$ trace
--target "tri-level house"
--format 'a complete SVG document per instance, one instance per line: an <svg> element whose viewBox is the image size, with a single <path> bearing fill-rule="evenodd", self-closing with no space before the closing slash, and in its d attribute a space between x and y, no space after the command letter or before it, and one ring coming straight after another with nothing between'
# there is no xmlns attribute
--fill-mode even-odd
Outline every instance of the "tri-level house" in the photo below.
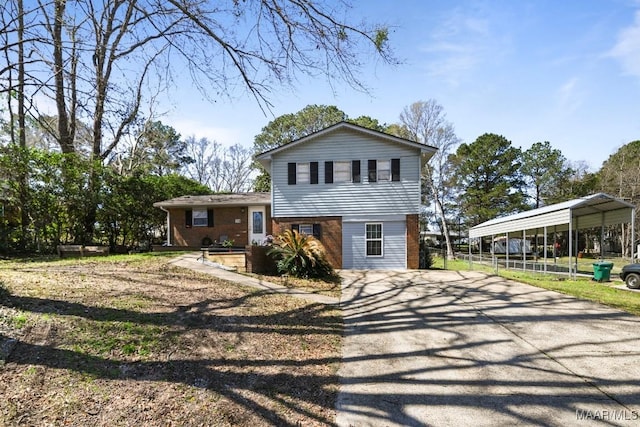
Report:
<svg viewBox="0 0 640 427"><path fill-rule="evenodd" d="M260 154L255 158L271 173L271 195L270 212L272 232L275 236L288 228L316 236L325 246L330 263L336 268L351 269L418 269L419 251L419 216L421 204L421 168L435 152L436 148L345 122L342 122L272 150Z"/></svg>

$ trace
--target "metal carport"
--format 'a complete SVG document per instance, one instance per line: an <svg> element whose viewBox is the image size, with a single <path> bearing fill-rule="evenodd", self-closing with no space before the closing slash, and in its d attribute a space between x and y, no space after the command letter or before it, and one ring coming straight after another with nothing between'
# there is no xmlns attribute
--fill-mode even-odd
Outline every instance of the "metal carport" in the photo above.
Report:
<svg viewBox="0 0 640 427"><path fill-rule="evenodd" d="M554 227L554 231L568 231L568 253L570 261L577 253L578 230L590 228L600 227L604 230L605 226L623 223L631 223L631 256L633 260L634 252L635 206L627 202L604 193L596 194L500 218L493 219L472 227L469 231L469 238L479 238L491 236L493 241L494 236L504 234L509 238L509 233L522 232L523 240L528 235L544 235L544 246L547 247L548 227ZM574 276L575 272L569 262L569 274ZM602 238L605 233L601 232L601 249L603 246ZM469 245L469 255L471 260L471 245ZM546 249L545 251L545 271L546 269Z"/></svg>

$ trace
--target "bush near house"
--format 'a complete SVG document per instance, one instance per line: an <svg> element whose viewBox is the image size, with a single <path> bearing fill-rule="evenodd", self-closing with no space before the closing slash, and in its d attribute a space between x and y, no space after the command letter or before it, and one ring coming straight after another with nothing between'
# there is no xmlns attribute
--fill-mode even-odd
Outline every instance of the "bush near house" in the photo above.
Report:
<svg viewBox="0 0 640 427"><path fill-rule="evenodd" d="M294 230L287 230L277 237L272 248L268 251L268 255L276 257L278 270L282 274L288 274L294 277L303 278L326 278L336 275L333 269L326 259L326 252L324 247L321 242L312 236L307 235Z"/></svg>

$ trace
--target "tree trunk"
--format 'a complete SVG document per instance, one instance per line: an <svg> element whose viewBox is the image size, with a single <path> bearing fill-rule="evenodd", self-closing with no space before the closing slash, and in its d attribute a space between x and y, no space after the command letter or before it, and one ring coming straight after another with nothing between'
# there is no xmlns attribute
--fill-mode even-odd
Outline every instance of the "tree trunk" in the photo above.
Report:
<svg viewBox="0 0 640 427"><path fill-rule="evenodd" d="M24 41L24 13L23 0L18 0L17 4L18 10L18 88L17 92L18 108L18 138L20 150L20 158L24 166L20 168L21 172L20 183L19 197L21 208L21 248L26 250L27 235L28 225L30 220L28 209L28 168L26 164L28 160L26 148L25 98L24 90L25 86Z"/></svg>
<svg viewBox="0 0 640 427"><path fill-rule="evenodd" d="M54 60L55 96L58 118L58 141L63 153L74 153L73 135L69 132L69 118L65 98L65 83L64 68L63 47L62 32L64 25L64 16L66 4L66 0L55 0L55 18L53 29Z"/></svg>
<svg viewBox="0 0 640 427"><path fill-rule="evenodd" d="M447 251L447 259L454 259L454 254L452 245L451 241L449 228L447 224L446 219L440 198L436 190L432 184L432 192L434 199L434 203L436 208L436 212L440 220L442 229L443 235L445 239Z"/></svg>

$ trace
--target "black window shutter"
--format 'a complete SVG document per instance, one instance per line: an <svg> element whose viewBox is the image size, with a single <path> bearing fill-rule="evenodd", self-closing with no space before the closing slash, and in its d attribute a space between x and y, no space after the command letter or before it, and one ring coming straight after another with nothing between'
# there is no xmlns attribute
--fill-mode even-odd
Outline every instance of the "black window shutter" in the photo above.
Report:
<svg viewBox="0 0 640 427"><path fill-rule="evenodd" d="M185 223L186 227L191 227L192 225L192 211L191 209L187 209L186 211L185 209Z"/></svg>
<svg viewBox="0 0 640 427"><path fill-rule="evenodd" d="M319 168L318 162L310 162L310 184L318 184L318 166Z"/></svg>
<svg viewBox="0 0 640 427"><path fill-rule="evenodd" d="M331 161L326 161L325 164L325 183L333 183L333 162Z"/></svg>
<svg viewBox="0 0 640 427"><path fill-rule="evenodd" d="M352 182L357 183L361 182L361 169L360 160L353 160L352 163Z"/></svg>
<svg viewBox="0 0 640 427"><path fill-rule="evenodd" d="M291 185L295 185L296 183L296 163L288 163L288 184Z"/></svg>
<svg viewBox="0 0 640 427"><path fill-rule="evenodd" d="M214 225L214 210L212 209L208 209L207 212L207 226L209 227L213 227Z"/></svg>
<svg viewBox="0 0 640 427"><path fill-rule="evenodd" d="M300 232L299 231L299 224L292 224L291 226L291 230L294 231Z"/></svg>
<svg viewBox="0 0 640 427"><path fill-rule="evenodd" d="M391 167L392 181L400 181L400 159L391 159Z"/></svg>
<svg viewBox="0 0 640 427"><path fill-rule="evenodd" d="M313 237L314 237L319 240L321 239L321 224L313 224Z"/></svg>
<svg viewBox="0 0 640 427"><path fill-rule="evenodd" d="M377 180L377 161L375 160L368 160L368 181L371 182L376 182Z"/></svg>

